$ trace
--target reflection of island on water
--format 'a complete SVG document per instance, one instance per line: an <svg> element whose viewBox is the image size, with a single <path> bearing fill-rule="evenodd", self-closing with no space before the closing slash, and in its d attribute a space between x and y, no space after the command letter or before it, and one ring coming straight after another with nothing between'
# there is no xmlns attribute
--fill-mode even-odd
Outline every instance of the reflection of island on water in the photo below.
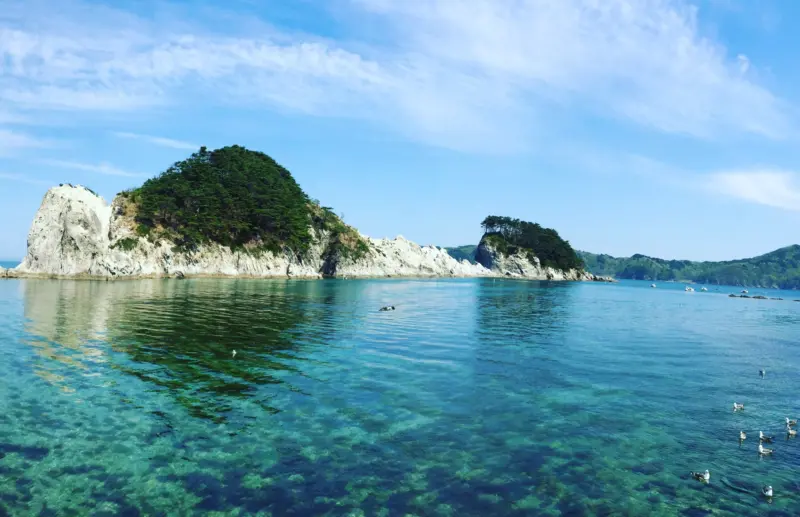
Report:
<svg viewBox="0 0 800 517"><path fill-rule="evenodd" d="M532 387L554 386L560 383L559 374L551 369L552 356L564 353L563 345L572 322L575 291L580 286L569 282L542 282L484 279L479 285L476 307L476 338L480 345L477 349L479 360L476 367L476 372L490 377L501 386L509 384L508 393L519 393L521 381Z"/></svg>
<svg viewBox="0 0 800 517"><path fill-rule="evenodd" d="M552 282L510 281L505 279L500 281L485 280L480 283L477 310L479 332L489 336L503 335L512 340L529 340L537 335L547 334L564 329L571 315L571 298L574 293L575 285L567 282Z"/></svg>
<svg viewBox="0 0 800 517"><path fill-rule="evenodd" d="M64 377L53 370L47 361L55 361L88 372L92 361L104 361L102 349L93 345L105 329L109 305L108 301L109 295L108 282L84 282L49 280L23 280L25 328L27 335L27 341L44 360L35 364L35 372L47 381L61 386L65 392L75 391L65 381Z"/></svg>
<svg viewBox="0 0 800 517"><path fill-rule="evenodd" d="M235 399L247 399L272 412L260 387L283 383L277 372L292 372L298 345L289 332L299 327L314 328L304 322L325 309L324 305L335 303L335 289L325 282L304 281L204 279L200 280L150 280L110 282L33 280L24 281L26 327L30 343L41 357L88 371L96 361L107 361L112 368L164 389L195 416L221 421ZM46 378L51 369L43 365L38 372ZM59 382L61 377L51 376L50 381Z"/></svg>

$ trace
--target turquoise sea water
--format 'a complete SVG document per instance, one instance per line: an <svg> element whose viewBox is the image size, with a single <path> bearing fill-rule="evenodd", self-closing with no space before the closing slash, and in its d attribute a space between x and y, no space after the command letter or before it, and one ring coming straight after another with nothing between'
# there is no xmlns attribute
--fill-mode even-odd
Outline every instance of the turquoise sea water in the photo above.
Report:
<svg viewBox="0 0 800 517"><path fill-rule="evenodd" d="M0 267L7 269L13 268L20 264L19 263L18 261L4 261L0 260Z"/></svg>
<svg viewBox="0 0 800 517"><path fill-rule="evenodd" d="M0 280L0 515L570 515L669 515L790 516L800 504L800 440L785 438L783 418L798 418L800 302L730 299L723 293L684 293L681 285L553 283L481 279L473 280L357 280L335 281L179 280L96 282ZM760 458L756 451L758 429L776 435L773 457ZM690 470L711 470L708 486L688 478ZM762 484L771 484L776 494L771 503L759 495ZM732 412L733 401L746 403L744 412ZM742 445L737 439L740 428L750 433ZM397 306L396 312L377 312L388 303Z"/></svg>

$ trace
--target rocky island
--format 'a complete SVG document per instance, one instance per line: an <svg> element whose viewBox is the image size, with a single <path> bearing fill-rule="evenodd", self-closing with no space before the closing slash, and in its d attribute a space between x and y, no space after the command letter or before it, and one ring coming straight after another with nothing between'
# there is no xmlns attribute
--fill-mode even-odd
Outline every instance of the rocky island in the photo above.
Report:
<svg viewBox="0 0 800 517"><path fill-rule="evenodd" d="M264 153L251 151L237 145L210 151L204 148L136 189L119 193L110 205L91 190L80 185L63 184L48 190L30 228L25 259L16 269L0 270L0 277L94 278L98 279L207 276L316 278L329 277L467 277L496 276L546 280L607 280L586 272L576 252L554 231L532 223L496 216L487 217L483 223L484 235L477 249L477 263L452 258L444 248L418 245L399 236L394 239L371 239L343 222L331 209L306 196L289 172Z"/></svg>

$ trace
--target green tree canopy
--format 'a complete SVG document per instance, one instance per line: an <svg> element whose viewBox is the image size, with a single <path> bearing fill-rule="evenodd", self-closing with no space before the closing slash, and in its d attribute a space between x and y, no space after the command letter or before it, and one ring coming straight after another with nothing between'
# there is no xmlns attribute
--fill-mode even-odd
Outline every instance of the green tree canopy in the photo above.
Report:
<svg viewBox="0 0 800 517"><path fill-rule="evenodd" d="M508 253L523 251L538 258L542 265L562 270L577 269L583 269L583 262L567 241L561 238L554 229L545 228L538 224L502 216L487 216L481 224L484 231L484 237L492 240L501 246L501 251Z"/></svg>
<svg viewBox="0 0 800 517"><path fill-rule="evenodd" d="M305 252L311 240L309 229L311 216L309 199L288 171L264 153L251 151L239 146L229 146L210 152L204 147L187 159L176 163L157 177L147 181L139 188L129 193L138 207L136 218L141 232L148 233L154 231L165 234L180 246L190 248L209 241L233 247L251 244L273 250L288 248L297 253Z"/></svg>

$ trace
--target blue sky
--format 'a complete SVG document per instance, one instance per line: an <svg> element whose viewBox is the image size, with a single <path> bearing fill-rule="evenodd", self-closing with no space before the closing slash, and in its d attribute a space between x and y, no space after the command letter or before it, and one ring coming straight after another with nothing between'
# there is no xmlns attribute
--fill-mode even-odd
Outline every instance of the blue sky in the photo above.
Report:
<svg viewBox="0 0 800 517"><path fill-rule="evenodd" d="M307 193L334 208L365 234L378 237L402 235L422 244L455 245L477 242L484 215L509 215L554 227L578 249L621 255L643 253L661 257L715 260L751 256L800 241L799 123L800 73L797 63L799 4L775 1L706 0L692 3L678 0L287 0L172 1L4 0L0 27L0 259L23 257L28 227L48 187L63 182L86 184L109 200L120 190L139 184L199 148L239 144L268 153L289 169Z"/></svg>

